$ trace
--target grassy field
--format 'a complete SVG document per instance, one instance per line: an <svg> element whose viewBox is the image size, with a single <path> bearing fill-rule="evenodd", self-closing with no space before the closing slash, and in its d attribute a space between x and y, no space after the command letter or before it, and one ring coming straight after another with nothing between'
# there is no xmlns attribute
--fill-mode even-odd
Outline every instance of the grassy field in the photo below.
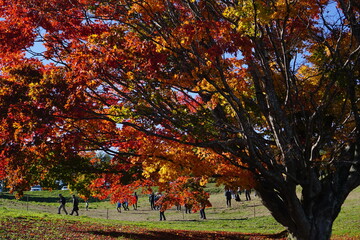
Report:
<svg viewBox="0 0 360 240"><path fill-rule="evenodd" d="M231 208L225 207L225 198L221 189L213 186L209 189L213 207L206 209L207 220L199 220L199 213L186 214L182 211L178 211L174 208L166 211L167 221L158 222L159 212L150 210L147 195L140 195L138 210L123 211L119 213L115 210L115 205L107 201L100 201L90 200L90 211L85 211L83 202L80 207L80 217L61 215L56 214L58 203L58 194L62 193L70 202L71 191L55 191L27 192L21 200L15 200L12 195L0 192L0 220L2 224L0 231L0 239L22 239L12 237L6 238L5 233L11 232L8 226L22 228L21 222L28 228L30 221L38 224L31 229L32 232L40 231L43 236L47 232L52 232L59 228L58 222L65 226L69 225L69 229L62 229L69 235L81 232L93 233L103 228L103 234L92 236L75 236L69 239L100 239L106 235L110 240L114 235L116 239L160 239L150 237L148 233L168 231L179 234L184 232L180 230L195 231L211 231L213 235L215 231L230 234L223 239L231 239L233 232L242 233L237 235L237 239L246 239L254 233L260 240L262 235L271 239L272 235L286 230L274 220L263 206L258 198L253 196L251 201L234 202ZM348 198L339 216L334 224L333 231L334 239L360 239L360 188L357 188ZM131 232L146 234L143 236L131 237ZM80 226L81 230L73 232L73 225ZM186 235L183 239L212 239L214 238L190 238ZM14 229L15 234L19 234L19 229ZM52 229L41 229L44 225ZM126 228L127 234L121 235L125 230ZM221 239L220 235L214 239ZM68 212L71 204L68 204Z"/></svg>

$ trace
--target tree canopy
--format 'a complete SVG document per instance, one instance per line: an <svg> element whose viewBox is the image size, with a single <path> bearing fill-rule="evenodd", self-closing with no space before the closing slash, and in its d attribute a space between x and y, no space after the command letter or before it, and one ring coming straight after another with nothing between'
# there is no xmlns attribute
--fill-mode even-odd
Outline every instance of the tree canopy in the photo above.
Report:
<svg viewBox="0 0 360 240"><path fill-rule="evenodd" d="M354 0L306 0L302 1L268 0L51 0L45 2L37 0L0 0L0 178L5 179L12 190L20 193L34 183L43 182L50 185L53 179L65 179L75 186L89 189L83 195L96 194L112 197L114 201L127 196L137 189L158 186L167 193L168 203L182 202L196 192L203 192L202 188L210 178L230 188L255 188L276 220L288 228L291 235L299 239L330 239L332 225L347 195L360 184L359 163L359 138L360 4ZM95 157L98 151L112 155L110 159ZM204 202L207 198L205 192L197 202ZM184 192L182 196L173 195L180 189ZM296 189L301 189L301 198L297 196Z"/></svg>

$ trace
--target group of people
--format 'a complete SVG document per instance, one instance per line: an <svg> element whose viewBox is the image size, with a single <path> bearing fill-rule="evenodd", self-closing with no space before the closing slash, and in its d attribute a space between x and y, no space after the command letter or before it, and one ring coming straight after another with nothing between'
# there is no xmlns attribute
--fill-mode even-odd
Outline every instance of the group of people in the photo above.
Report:
<svg viewBox="0 0 360 240"><path fill-rule="evenodd" d="M149 196L149 201L151 210L159 210L160 214L160 221L165 221L166 219L165 215L165 211L161 206L161 205L155 203L162 197L162 194L157 192L157 193L154 194L153 191Z"/></svg>
<svg viewBox="0 0 360 240"><path fill-rule="evenodd" d="M157 205L155 204L161 197L162 196L160 192L159 194L158 192L156 193L151 193L149 196L149 201L151 210L158 210L160 209L160 205Z"/></svg>
<svg viewBox="0 0 360 240"><path fill-rule="evenodd" d="M163 209L161 209L161 206L155 203L161 198L161 193L152 193L149 195L149 199L151 210L160 210L160 221L166 220ZM241 201L240 196L242 192L239 187L236 192L229 189L225 190L226 203L227 207L231 207L231 200L235 198L235 201ZM60 204L58 208L58 214L61 214L61 210L63 210L67 216L68 213L66 209L66 198L61 194L59 194L59 200ZM79 206L79 202L78 198L74 195L72 195L72 210L70 215L76 214L78 217ZM117 211L121 213L121 206L125 211L129 209L129 204L127 200L121 202L117 202ZM247 201L251 199L251 190L245 188L245 197ZM134 210L137 210L138 196L136 192L134 194L134 200L133 204ZM202 219L206 219L205 212L205 207L200 209L200 215ZM185 204L186 213L191 213L191 206L187 206L187 204ZM86 201L86 210L88 210L88 201ZM181 210L181 205L180 208Z"/></svg>
<svg viewBox="0 0 360 240"><path fill-rule="evenodd" d="M74 194L73 196L72 194L72 210L70 214L71 215L73 215L75 213L77 217L79 215L78 210L79 212L79 201ZM61 194L59 194L59 200L60 204L58 208L58 214L61 214L61 210L63 210L67 216L68 214L68 213L66 209L66 198Z"/></svg>
<svg viewBox="0 0 360 240"><path fill-rule="evenodd" d="M160 214L160 221L166 220L165 213L165 208L161 208L163 207L159 204L156 204L156 203L162 196L162 194L160 193L152 193L149 195L149 199L151 210L159 210ZM200 218L202 219L206 219L205 210L206 206L211 206L210 201L208 205L205 201L201 204L200 211ZM188 202L184 204L186 214L190 214L193 206L190 199L188 199ZM176 209L177 211L181 211L181 206L179 203L175 203Z"/></svg>
<svg viewBox="0 0 360 240"><path fill-rule="evenodd" d="M156 202L160 199L162 195L159 193L151 193L149 196L149 201L151 210L159 210L160 214L160 221L166 220L166 218L163 210L160 205L156 204ZM121 213L121 208L122 208L126 211L130 210L129 209L129 203L127 199L126 199L122 201L118 201L116 205L116 208L119 213ZM135 192L133 196L133 201L131 201L135 211L136 209L137 211L138 204L137 206L138 200L138 196L136 192Z"/></svg>
<svg viewBox="0 0 360 240"><path fill-rule="evenodd" d="M121 207L123 207L124 211L128 211L129 209L129 203L127 199L123 200L122 202L118 201L116 206L117 211L121 213ZM137 210L138 196L136 192L134 192L133 199L133 205L132 203L134 210Z"/></svg>
<svg viewBox="0 0 360 240"><path fill-rule="evenodd" d="M165 213L166 207L162 206L158 201L163 196L161 193L157 192L156 193L152 192L153 193L149 194L148 198L150 205L150 209L159 211L160 215L160 221L164 221L166 220ZM121 207L125 210L129 210L128 204L129 205L128 201L125 198L125 200L117 202L116 207L117 211L121 213ZM201 220L202 219L206 219L205 209L207 206L211 206L210 202L206 203L206 201L201 204L199 211ZM188 213L190 214L193 206L190 200L188 200L190 201L184 204L186 214ZM136 211L137 207L138 197L135 192L134 194L135 198L135 203L133 203L134 208ZM174 205L176 205L176 209L181 212L181 205L178 203ZM131 200L130 205L132 202Z"/></svg>
<svg viewBox="0 0 360 240"><path fill-rule="evenodd" d="M231 207L231 200L234 199L235 199L235 201L239 202L241 201L240 196L242 192L240 188L240 187L236 190L238 191L233 191L229 189L228 188L225 192L226 202L227 207ZM246 201L250 201L251 199L251 191L250 189L246 189L244 190Z"/></svg>

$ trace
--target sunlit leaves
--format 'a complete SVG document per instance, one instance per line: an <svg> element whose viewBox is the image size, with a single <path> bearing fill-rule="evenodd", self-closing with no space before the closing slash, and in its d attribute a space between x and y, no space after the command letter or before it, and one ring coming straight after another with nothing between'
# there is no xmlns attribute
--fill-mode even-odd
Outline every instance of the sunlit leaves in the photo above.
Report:
<svg viewBox="0 0 360 240"><path fill-rule="evenodd" d="M56 0L46 1L10 1L1 1L0 50L1 54L0 119L1 142L0 149L2 175L8 175L14 190L21 190L33 183L58 177L70 179L75 187L85 187L84 198L91 194L102 198L110 196L113 201L129 198L135 190L158 186L165 191L164 200L169 206L179 199L173 191L195 192L202 190L195 187L210 177L227 186L251 187L267 183L263 190L278 194L278 201L292 201L288 194L298 186L307 187L313 181L321 184L324 165L336 173L335 162L342 166L349 149L356 149L359 121L358 111L359 71L358 8L332 4L328 1L265 1L261 0L221 1L200 1L158 0L138 1L88 0L67 2ZM98 151L105 152L111 156L108 161L87 154ZM28 51L35 42L43 47L38 54ZM72 174L61 174L59 168L69 169L73 166ZM324 12L334 10L333 20ZM192 187L185 187L189 181L196 181ZM291 206L300 205L298 201L286 203ZM319 189L310 189L311 194ZM83 177L87 171L91 176ZM293 221L293 216L285 223Z"/></svg>

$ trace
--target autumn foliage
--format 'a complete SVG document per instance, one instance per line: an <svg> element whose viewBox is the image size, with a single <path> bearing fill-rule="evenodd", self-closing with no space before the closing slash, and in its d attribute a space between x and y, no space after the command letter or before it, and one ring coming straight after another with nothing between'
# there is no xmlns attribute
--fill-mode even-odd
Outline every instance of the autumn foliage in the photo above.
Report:
<svg viewBox="0 0 360 240"><path fill-rule="evenodd" d="M360 184L359 167L359 56L360 52L359 3L354 0L318 1L256 0L227 1L209 0L148 0L144 1L112 0L31 1L19 0L0 0L0 158L0 175L12 190L20 193L31 185L39 182L51 185L57 179L67 180L74 188L85 189L83 195L111 196L114 201L128 197L139 188L146 190L156 185L167 194L167 202L182 202L188 193L193 198L209 179L229 187L256 188L275 218L289 229L290 233L302 239L326 239L330 237L332 224L349 192ZM98 152L110 154L111 158L107 159L95 156ZM297 198L296 187L302 188L302 199ZM172 194L180 189L186 194L180 197ZM197 184L196 188L188 188L189 181Z"/></svg>

